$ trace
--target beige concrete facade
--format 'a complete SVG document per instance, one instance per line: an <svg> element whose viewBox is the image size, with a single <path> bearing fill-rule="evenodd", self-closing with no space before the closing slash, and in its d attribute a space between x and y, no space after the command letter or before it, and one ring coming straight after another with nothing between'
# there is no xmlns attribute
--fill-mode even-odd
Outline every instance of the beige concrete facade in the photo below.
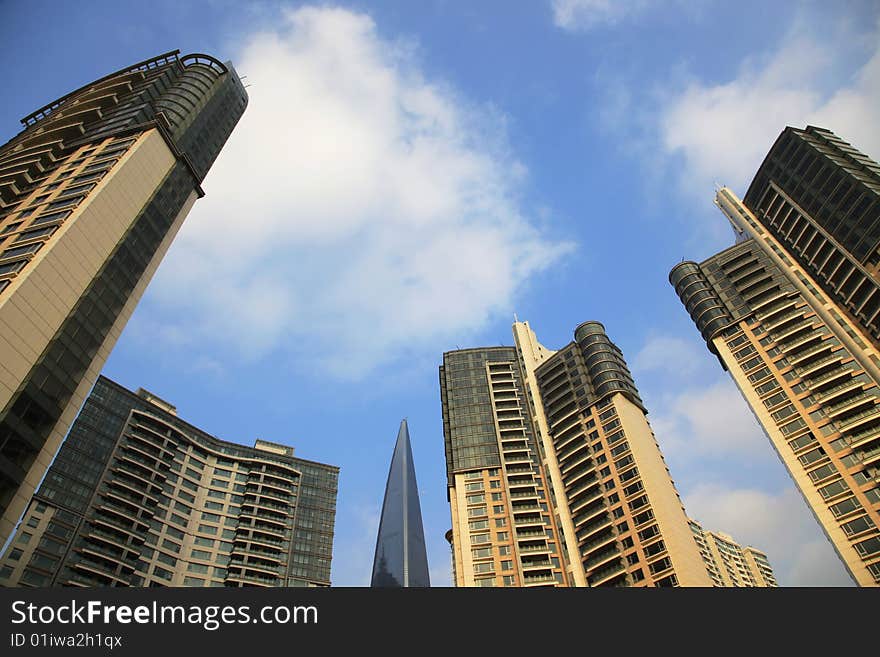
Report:
<svg viewBox="0 0 880 657"><path fill-rule="evenodd" d="M73 211L0 296L0 362L0 408L6 405L28 373L34 361L40 356L140 212L177 160L157 130L153 129L141 135ZM193 192L103 343L78 386L0 521L0 542L5 542L32 496L136 305L196 197ZM79 170L85 169L94 157L84 159ZM55 178L50 178L46 184L51 185Z"/></svg>
<svg viewBox="0 0 880 657"><path fill-rule="evenodd" d="M577 405L569 382L582 378L571 368L587 368L576 342L557 352L542 346L526 321L513 324L517 362L489 361L484 368L501 466L454 474L449 490L452 525L451 545L457 586L518 586L541 585L570 586L709 586L713 585L643 408L626 392L591 394L579 389ZM444 390L444 423L449 424L445 400L455 396L455 372L446 372L440 379L454 384ZM528 426L538 448L538 454L523 440L522 426ZM447 450L456 439L454 433L447 436ZM498 529L512 525L514 533ZM522 389L517 389L514 381L522 381ZM609 344L605 354L617 349Z"/></svg>
<svg viewBox="0 0 880 657"><path fill-rule="evenodd" d="M718 587L776 587L777 583L766 555L753 547L743 547L734 541L732 537L724 533L705 530L698 522L690 519L690 526L714 585Z"/></svg>
<svg viewBox="0 0 880 657"><path fill-rule="evenodd" d="M621 394L613 396L613 402L618 411L621 422L658 526L680 586L711 586L704 563L689 527L685 511L655 437L642 410Z"/></svg>
<svg viewBox="0 0 880 657"><path fill-rule="evenodd" d="M540 344L536 335L527 322L514 322L513 327L514 340L521 363L525 384L533 399L538 388L535 376L535 369L556 353ZM558 505L558 514L560 521L560 528L565 538L567 553L568 574L575 586L586 586L586 578L577 547L577 540L574 525L567 505ZM549 432L547 417L541 404L534 404L533 413L536 436L540 439L545 454L552 454L554 449ZM559 464L555 458L549 458L545 460L546 471L552 483L554 490L564 490Z"/></svg>
<svg viewBox="0 0 880 657"><path fill-rule="evenodd" d="M875 422L880 413L880 373L878 353L861 327L823 293L814 279L787 254L781 243L768 233L740 200L726 187L717 192L716 203L735 226L740 227L786 276L795 292L777 294L752 306L752 312L710 340L713 348L721 358L804 498L853 579L861 586L876 586L880 581L880 453L880 429Z"/></svg>

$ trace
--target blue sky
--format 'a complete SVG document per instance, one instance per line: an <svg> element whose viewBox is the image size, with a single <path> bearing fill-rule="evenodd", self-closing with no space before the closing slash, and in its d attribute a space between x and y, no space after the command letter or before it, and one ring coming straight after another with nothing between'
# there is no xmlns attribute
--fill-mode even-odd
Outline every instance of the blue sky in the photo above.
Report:
<svg viewBox="0 0 880 657"><path fill-rule="evenodd" d="M249 85L250 106L203 185L207 195L196 204L111 356L103 373L133 390L141 386L176 404L182 417L222 438L247 443L260 438L292 444L300 456L342 466L332 576L334 585L367 586L387 469L401 417L409 420L433 583L449 585L448 512L437 368L446 349L510 343L513 314L529 322L547 348L561 348L581 321L599 319L627 357L687 512L705 525L766 551L782 585L850 585L849 578L732 383L703 344L667 281L668 269L683 259L702 260L732 243L731 230L711 202L716 181L742 194L776 135L787 125L818 124L833 130L876 159L880 158L880 11L876 3L548 0L525 2L354 2L330 4L207 1L132 3L93 1L78 3L0 0L0 71L6 91L0 110L0 140L16 134L20 118L72 89L136 61L173 49L228 58Z"/></svg>

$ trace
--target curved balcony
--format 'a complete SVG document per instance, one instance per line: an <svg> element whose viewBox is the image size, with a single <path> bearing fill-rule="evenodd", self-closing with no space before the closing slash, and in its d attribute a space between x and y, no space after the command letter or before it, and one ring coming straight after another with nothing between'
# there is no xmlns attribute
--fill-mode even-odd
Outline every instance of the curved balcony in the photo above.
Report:
<svg viewBox="0 0 880 657"><path fill-rule="evenodd" d="M279 577L266 577L247 575L241 573L231 572L227 572L226 582L241 582L245 584L253 586L272 587L278 585Z"/></svg>
<svg viewBox="0 0 880 657"><path fill-rule="evenodd" d="M82 559L70 564L70 568L76 570L81 570L85 571L91 575L96 575L112 582L116 582L116 585L129 586L129 580L118 574L109 572L101 565L86 559ZM110 586L115 585L111 583Z"/></svg>
<svg viewBox="0 0 880 657"><path fill-rule="evenodd" d="M626 568L622 560L616 564L612 565L588 575L588 581L591 586L601 586L609 584L619 577L625 577L626 573Z"/></svg>

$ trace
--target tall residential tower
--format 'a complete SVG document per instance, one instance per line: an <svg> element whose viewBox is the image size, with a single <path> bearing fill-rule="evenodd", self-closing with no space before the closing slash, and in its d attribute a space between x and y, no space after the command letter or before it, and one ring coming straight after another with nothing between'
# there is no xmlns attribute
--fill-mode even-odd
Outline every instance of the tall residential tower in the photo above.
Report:
<svg viewBox="0 0 880 657"><path fill-rule="evenodd" d="M259 440L251 447L220 440L178 418L175 407L142 389L134 393L103 377L99 378L0 562L0 585L37 587L58 586L329 586L339 468L295 457L291 447Z"/></svg>
<svg viewBox="0 0 880 657"><path fill-rule="evenodd" d="M445 353L440 373L455 577L457 586L709 586L713 584L658 446L645 416L646 412L622 356L598 322L585 322L576 328L575 340L556 352L542 346L527 323L516 322L513 327L515 346L460 350Z"/></svg>
<svg viewBox="0 0 880 657"><path fill-rule="evenodd" d="M735 228L736 244L700 263L684 261L671 270L670 281L710 349L728 370L853 579L863 587L880 584L880 353L877 346L880 327L880 166L827 130L810 126L805 130L786 128L771 149L742 201L728 187L718 190L715 202Z"/></svg>
<svg viewBox="0 0 880 657"><path fill-rule="evenodd" d="M204 194L199 186L245 109L248 97L232 65L201 54L181 56L175 51L124 68L57 99L22 119L24 130L0 148L0 545L6 540L39 483L134 308L194 202Z"/></svg>

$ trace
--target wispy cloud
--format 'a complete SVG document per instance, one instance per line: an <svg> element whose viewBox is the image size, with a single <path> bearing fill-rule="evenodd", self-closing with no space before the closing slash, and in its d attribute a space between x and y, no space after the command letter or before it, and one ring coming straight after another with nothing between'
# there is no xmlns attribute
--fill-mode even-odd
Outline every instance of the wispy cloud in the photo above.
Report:
<svg viewBox="0 0 880 657"><path fill-rule="evenodd" d="M804 127L811 124L829 128L873 158L880 158L880 134L875 128L880 120L880 23L875 9L867 20L812 15L809 8L801 8L790 27L764 50L757 50L740 62L733 77L720 80L697 74L684 62L672 67L667 75L648 85L616 67L597 71L596 81L604 101L594 112L600 126L618 139L620 149L638 160L651 193L672 188L687 205L680 214L701 218L693 226L695 239L719 245L731 240L725 221L703 222L716 181L743 193L778 134L787 126Z"/></svg>
<svg viewBox="0 0 880 657"><path fill-rule="evenodd" d="M880 136L875 128L880 118L880 45L876 46L871 57L851 75L838 80L831 90L821 82L824 73L834 67L836 54L832 46L807 35L792 35L765 63L745 62L735 79L717 84L692 81L679 93L668 98L659 118L662 149L669 155L680 158L683 164L679 180L683 189L710 188L714 179L743 191L778 134L787 125L802 127L808 124L817 124L834 130L870 155L880 158ZM880 44L880 30L875 34Z"/></svg>
<svg viewBox="0 0 880 657"><path fill-rule="evenodd" d="M663 335L656 335L649 338L643 347L632 360L632 369L637 372L658 372L667 377L682 378L689 377L699 370L706 360L705 349L701 349L691 341L679 337Z"/></svg>
<svg viewBox="0 0 880 657"><path fill-rule="evenodd" d="M635 14L639 14L652 4L647 0L553 0L552 5L554 22L558 27L569 30L587 30L599 25L615 24Z"/></svg>
<svg viewBox="0 0 880 657"><path fill-rule="evenodd" d="M612 27L621 23L636 21L651 13L661 11L666 14L673 5L679 13L688 16L700 14L704 3L698 0L605 0L552 0L553 21L556 26L567 31L587 31L601 27Z"/></svg>
<svg viewBox="0 0 880 657"><path fill-rule="evenodd" d="M852 586L853 582L846 574L830 543L821 536L817 536L817 524L798 493L792 487L775 494L753 489L729 487L719 484L704 484L686 493L683 500L689 515L701 523L705 529L727 533L742 545L751 545L766 552L779 584L785 586Z"/></svg>
<svg viewBox="0 0 880 657"><path fill-rule="evenodd" d="M357 379L403 352L438 351L451 336L478 332L495 314L509 311L514 295L526 281L571 250L573 245L542 236L517 192L528 172L512 153L503 129L504 117L495 110L469 102L441 81L427 79L418 66L418 49L410 43L383 39L370 17L342 9L309 7L285 13L277 28L250 35L234 63L250 86L250 105L204 184L207 196L196 205L159 272L148 299L168 332L190 336L191 352L221 348L247 359L283 352L340 377Z"/></svg>

